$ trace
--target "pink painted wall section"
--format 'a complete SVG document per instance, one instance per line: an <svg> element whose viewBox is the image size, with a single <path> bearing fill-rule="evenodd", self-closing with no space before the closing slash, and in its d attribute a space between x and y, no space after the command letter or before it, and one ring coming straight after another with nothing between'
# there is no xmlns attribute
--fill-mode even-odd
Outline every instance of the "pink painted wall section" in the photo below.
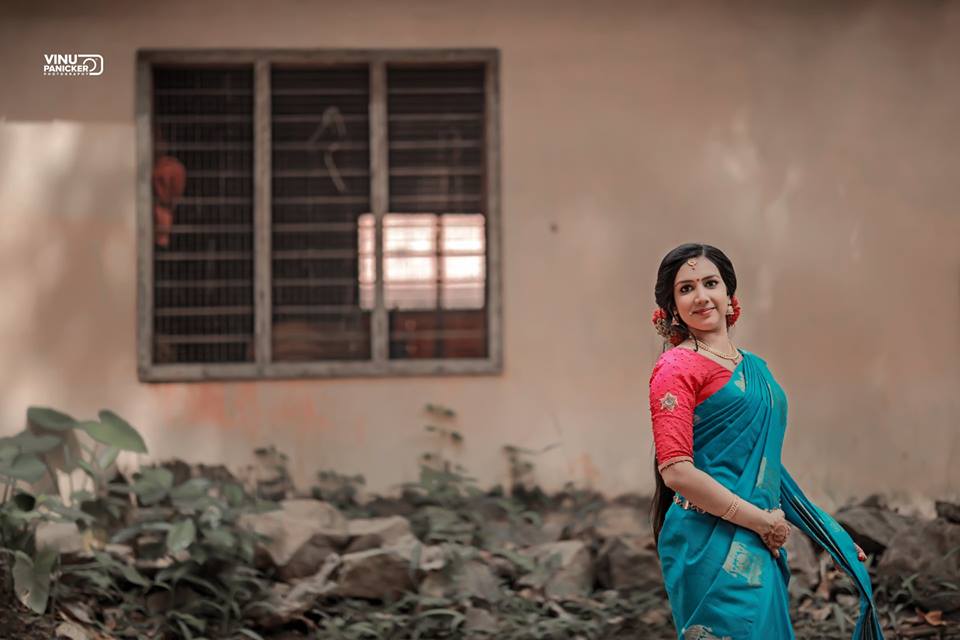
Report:
<svg viewBox="0 0 960 640"><path fill-rule="evenodd" d="M432 401L456 408L466 443L454 456L485 484L506 481L505 443L536 449L558 444L535 460L540 483L553 490L569 480L611 493L651 490L653 458L645 387L660 345L649 323L656 266L665 252L682 241L703 240L724 248L737 265L743 313L735 340L764 357L789 394L791 415L783 458L806 490L827 507L877 490L908 500L960 497L960 215L958 208L960 6L951 3L577 2L570 0L511 2L217 2L200 3L38 2L0 8L0 54L6 63L0 100L0 406L3 432L17 431L29 404L51 405L83 417L109 406L144 431L154 457L246 465L254 447L272 443L290 455L295 478L306 486L320 468L363 474L378 492L416 478L418 454L432 446L422 405ZM136 380L134 59L137 48L316 47L498 47L502 54L504 373L498 376L145 385ZM84 50L104 54L106 71L98 78L42 76L42 54Z"/></svg>

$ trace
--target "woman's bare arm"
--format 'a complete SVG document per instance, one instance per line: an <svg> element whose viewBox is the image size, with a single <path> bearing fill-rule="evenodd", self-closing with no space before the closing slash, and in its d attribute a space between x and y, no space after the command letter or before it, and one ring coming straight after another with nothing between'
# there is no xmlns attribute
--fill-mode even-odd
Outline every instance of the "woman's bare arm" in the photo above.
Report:
<svg viewBox="0 0 960 640"><path fill-rule="evenodd" d="M698 469L688 461L681 461L666 467L661 474L665 484L702 509L718 517L724 515L734 498L734 493L722 485L710 475ZM762 535L772 528L775 518L774 514L766 511L741 498L740 505L731 522Z"/></svg>

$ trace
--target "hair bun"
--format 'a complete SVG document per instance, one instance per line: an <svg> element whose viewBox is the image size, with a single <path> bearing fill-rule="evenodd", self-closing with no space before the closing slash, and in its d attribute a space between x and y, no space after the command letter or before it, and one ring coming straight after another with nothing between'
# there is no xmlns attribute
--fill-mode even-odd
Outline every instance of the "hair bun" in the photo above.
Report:
<svg viewBox="0 0 960 640"><path fill-rule="evenodd" d="M659 307L653 313L652 322L658 334L668 341L675 347L686 339L685 332L675 327L668 323L666 311Z"/></svg>

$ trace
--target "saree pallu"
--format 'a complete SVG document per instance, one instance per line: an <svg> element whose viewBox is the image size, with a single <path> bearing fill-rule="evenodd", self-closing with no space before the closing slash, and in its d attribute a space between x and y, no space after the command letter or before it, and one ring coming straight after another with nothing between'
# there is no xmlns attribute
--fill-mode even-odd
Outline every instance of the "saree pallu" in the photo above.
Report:
<svg viewBox="0 0 960 640"><path fill-rule="evenodd" d="M852 640L879 640L883 638L867 568L859 561L853 540L837 522L808 499L781 463L781 451L786 427L787 397L761 358L741 349L743 356L726 385L698 405L694 413L694 465L744 499L763 509L782 508L786 518L830 554L837 565L850 576L860 595L860 614L853 633ZM681 640L785 640L795 638L789 615L788 585L790 577L787 549L781 548L780 557L776 559L756 533L715 516L671 503L659 536L657 548L676 629Z"/></svg>

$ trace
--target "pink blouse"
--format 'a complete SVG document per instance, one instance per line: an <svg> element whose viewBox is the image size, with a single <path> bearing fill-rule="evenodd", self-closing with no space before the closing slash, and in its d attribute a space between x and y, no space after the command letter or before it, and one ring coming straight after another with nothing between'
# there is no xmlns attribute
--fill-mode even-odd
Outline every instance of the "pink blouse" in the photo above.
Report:
<svg viewBox="0 0 960 640"><path fill-rule="evenodd" d="M658 469L662 472L667 466L685 460L693 462L693 420L695 407L726 384L733 373L722 365L701 354L689 349L677 347L662 353L653 369L650 380L650 408Z"/></svg>

